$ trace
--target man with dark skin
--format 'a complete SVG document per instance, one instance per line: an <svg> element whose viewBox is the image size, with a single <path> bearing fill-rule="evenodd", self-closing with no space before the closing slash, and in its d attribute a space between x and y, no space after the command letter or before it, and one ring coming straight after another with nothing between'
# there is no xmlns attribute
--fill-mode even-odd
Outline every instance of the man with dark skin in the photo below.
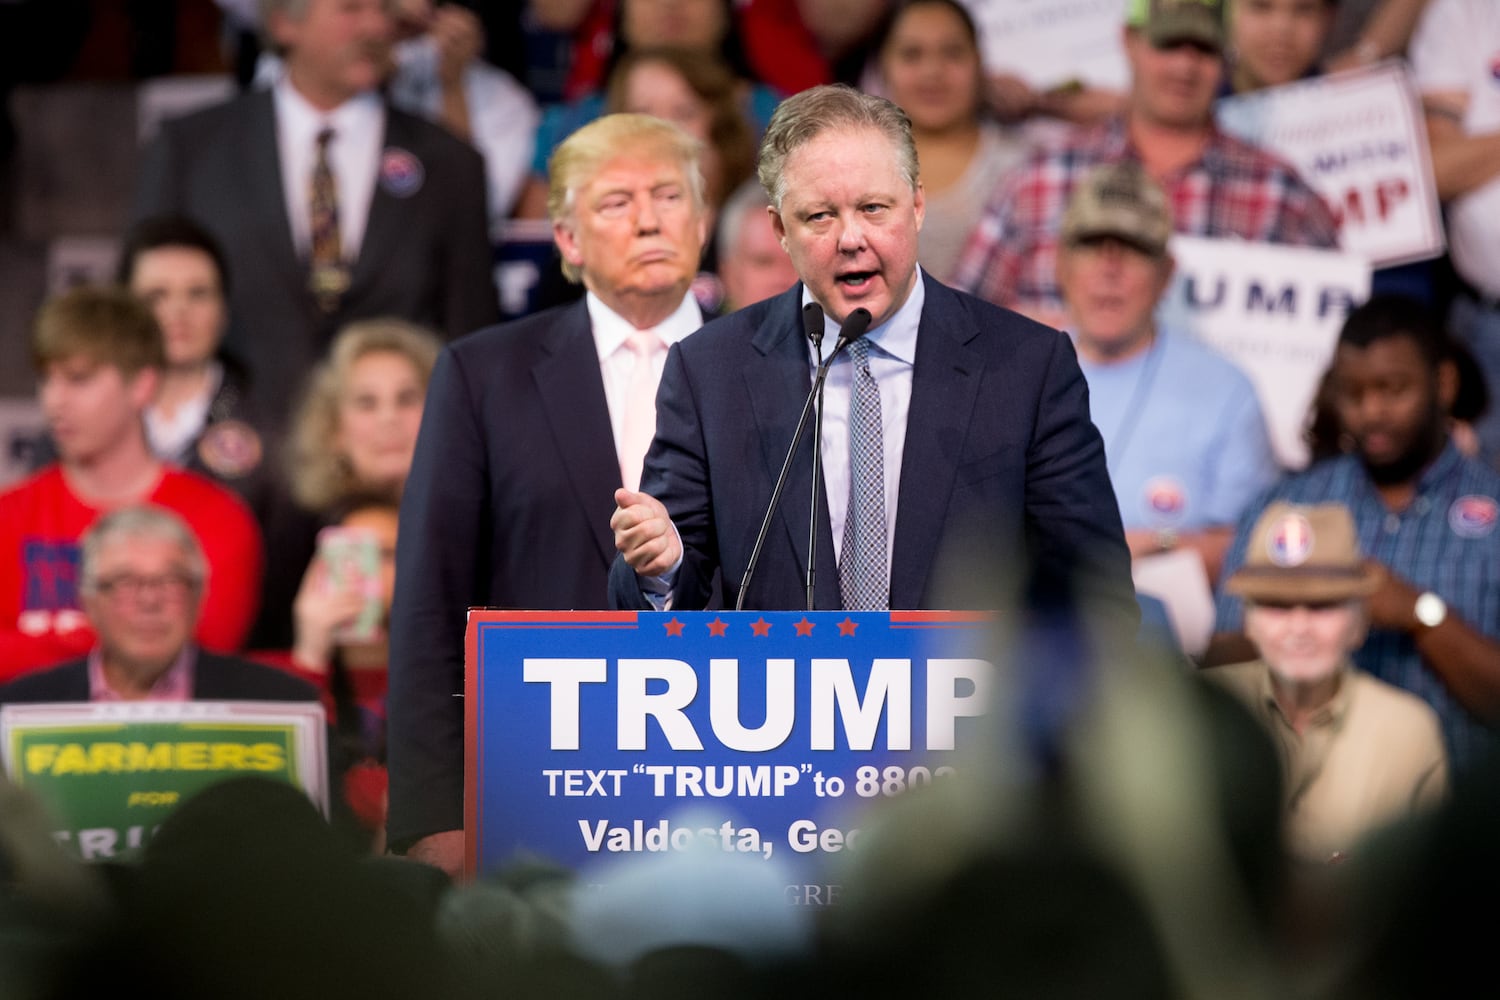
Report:
<svg viewBox="0 0 1500 1000"><path fill-rule="evenodd" d="M1448 437L1446 414L1457 387L1457 372L1447 356L1446 339L1424 306L1405 298L1377 297L1349 314L1331 369L1331 391L1336 414L1352 450L1283 480L1245 514L1224 567L1225 579L1245 561L1249 530L1266 505L1278 499L1296 503L1343 502L1353 511L1362 549L1368 553L1379 583L1369 599L1371 636L1354 658L1363 669L1425 698L1439 714L1455 765L1459 768L1496 743L1489 727L1500 717L1500 583L1492 573L1500 555L1500 473L1460 454ZM1224 663L1242 626L1240 600L1225 593L1218 601L1218 635L1206 658Z"/></svg>

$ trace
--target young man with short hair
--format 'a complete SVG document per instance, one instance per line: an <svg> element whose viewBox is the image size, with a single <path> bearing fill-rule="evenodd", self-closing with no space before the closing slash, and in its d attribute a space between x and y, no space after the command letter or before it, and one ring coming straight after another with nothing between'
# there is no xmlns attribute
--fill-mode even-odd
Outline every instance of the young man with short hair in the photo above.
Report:
<svg viewBox="0 0 1500 1000"><path fill-rule="evenodd" d="M205 550L210 572L196 639L209 650L226 652L238 649L255 614L263 561L260 533L248 509L233 495L203 478L164 464L153 455L146 440L143 415L154 395L165 358L160 331L148 307L123 290L78 288L53 298L39 310L31 343L32 361L39 375L41 406L60 459L0 496L0 604L0 681L88 652L96 639L79 603L79 538L101 514L122 506L148 502L177 512L192 528Z"/></svg>

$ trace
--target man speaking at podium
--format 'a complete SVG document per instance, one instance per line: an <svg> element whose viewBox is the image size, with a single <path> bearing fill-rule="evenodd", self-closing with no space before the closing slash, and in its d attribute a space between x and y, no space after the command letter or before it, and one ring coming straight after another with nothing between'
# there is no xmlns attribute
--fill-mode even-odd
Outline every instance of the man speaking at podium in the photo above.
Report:
<svg viewBox="0 0 1500 1000"><path fill-rule="evenodd" d="M895 104L840 85L807 89L779 105L761 146L758 174L770 197L773 227L802 279L791 291L711 323L669 351L657 400L657 434L648 453L640 491L619 490L611 523L619 555L610 574L611 599L618 608L697 610L708 601L716 569L722 571L726 605L757 609L800 609L839 609L909 609L995 605L996 590L950 587L954 569L992 575L1026 605L1049 615L1084 607L1133 632L1137 616L1127 550L1098 432L1090 422L1086 385L1066 335L946 287L919 271L915 255L925 207L908 117ZM868 309L869 330L838 354L828 371L820 453L826 510L818 513L812 588L807 579L813 472L812 434L804 436L786 474L785 489L748 587L744 577L819 360L809 337L820 325L814 312L804 335L804 305L822 307L826 356L852 314Z"/></svg>

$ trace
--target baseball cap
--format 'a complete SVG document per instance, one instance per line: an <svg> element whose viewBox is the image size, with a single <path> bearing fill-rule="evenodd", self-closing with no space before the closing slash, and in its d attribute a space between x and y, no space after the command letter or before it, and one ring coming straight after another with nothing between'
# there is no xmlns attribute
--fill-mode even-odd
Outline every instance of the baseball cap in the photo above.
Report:
<svg viewBox="0 0 1500 1000"><path fill-rule="evenodd" d="M1064 214L1060 235L1064 245L1073 245L1092 238L1115 237L1135 245L1151 255L1164 254L1173 229L1171 216L1165 193L1135 162L1125 162L1099 167L1087 174L1075 190Z"/></svg>
<svg viewBox="0 0 1500 1000"><path fill-rule="evenodd" d="M1175 42L1185 41L1200 42L1220 52L1225 48L1225 38L1221 0L1131 0L1126 19L1127 26L1141 30L1152 45L1159 47Z"/></svg>
<svg viewBox="0 0 1500 1000"><path fill-rule="evenodd" d="M1269 505L1254 526L1243 566L1228 579L1225 590L1251 600L1269 603L1325 603L1342 601L1369 595L1379 585L1374 573L1363 562L1351 513L1341 504L1296 505L1279 501Z"/></svg>

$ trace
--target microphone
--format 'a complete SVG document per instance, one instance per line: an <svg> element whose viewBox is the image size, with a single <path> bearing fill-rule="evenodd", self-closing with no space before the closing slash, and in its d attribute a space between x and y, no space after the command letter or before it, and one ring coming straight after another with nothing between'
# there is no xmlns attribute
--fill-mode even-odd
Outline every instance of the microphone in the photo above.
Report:
<svg viewBox="0 0 1500 1000"><path fill-rule="evenodd" d="M850 312L841 326L834 350L825 360L820 357L823 326L823 310L815 301L803 307L803 330L818 348L820 360L813 383L807 396L761 525L736 598L735 611L743 610L743 603L766 540L772 520L780 502L793 459L815 402L819 403L819 432L821 428L821 404L822 392L829 368L841 350L866 333L872 321L871 313L862 307ZM810 531L815 542L817 518L821 439L815 441L813 460L814 486ZM814 543L810 543L806 592L808 609L813 610L813 591Z"/></svg>
<svg viewBox="0 0 1500 1000"><path fill-rule="evenodd" d="M820 363L822 359L822 343L825 331L824 310L816 301L811 301L802 307L802 323L805 336L812 342Z"/></svg>
<svg viewBox="0 0 1500 1000"><path fill-rule="evenodd" d="M872 321L872 314L866 309L861 307L852 311L846 318L840 329L838 338L833 352L829 359L829 363L849 344L863 336L867 332Z"/></svg>

